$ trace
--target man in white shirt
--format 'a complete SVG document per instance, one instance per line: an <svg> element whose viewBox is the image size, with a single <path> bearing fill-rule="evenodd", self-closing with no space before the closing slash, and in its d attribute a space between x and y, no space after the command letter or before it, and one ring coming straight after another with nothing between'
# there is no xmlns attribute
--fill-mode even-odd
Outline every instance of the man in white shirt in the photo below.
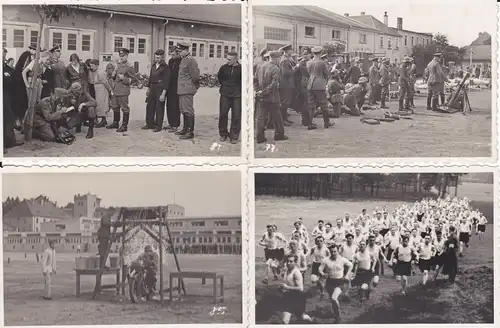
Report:
<svg viewBox="0 0 500 328"><path fill-rule="evenodd" d="M42 299L47 300L52 300L51 291L52 276L56 274L56 262L55 243L53 240L49 240L49 246L44 252L42 256L42 273L44 277L44 296L42 296Z"/></svg>

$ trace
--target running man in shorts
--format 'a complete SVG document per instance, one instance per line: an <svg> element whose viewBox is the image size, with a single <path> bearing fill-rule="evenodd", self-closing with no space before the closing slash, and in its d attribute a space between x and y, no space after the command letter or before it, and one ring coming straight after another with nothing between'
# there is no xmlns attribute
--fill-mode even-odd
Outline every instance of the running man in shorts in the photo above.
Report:
<svg viewBox="0 0 500 328"><path fill-rule="evenodd" d="M463 218L460 223L459 228L459 256L461 257L463 256L464 244L468 249L469 245L470 238L472 231L472 226L471 222Z"/></svg>
<svg viewBox="0 0 500 328"><path fill-rule="evenodd" d="M371 291L371 282L374 275L375 269L376 260L372 254L366 250L366 243L364 240L360 242L359 247L357 252L354 256L353 262L354 266L353 273L353 278L351 284L353 286L359 287L358 291L361 302L363 300L363 296L369 299Z"/></svg>
<svg viewBox="0 0 500 328"><path fill-rule="evenodd" d="M282 314L282 320L283 324L289 324L292 314L293 314L300 320L312 322L312 319L305 313L306 303L306 297L304 293L303 278L301 273L297 267L297 263L298 259L296 255L288 255L284 257L287 270L287 273L285 277L285 281L281 286L281 290L283 294L282 303L284 307L284 310Z"/></svg>
<svg viewBox="0 0 500 328"><path fill-rule="evenodd" d="M431 241L431 237L428 233L424 238L424 242L420 245L418 249L419 257L418 265L420 270L423 274L422 283L425 286L428 280L429 271L431 270L432 260L435 254L435 248Z"/></svg>
<svg viewBox="0 0 500 328"><path fill-rule="evenodd" d="M409 245L409 236L402 236L402 243L396 249L392 255L392 262L395 266L394 270L396 275L396 280L401 282L402 290L402 294L406 296L406 290L408 283L408 277L411 276L412 266L412 259L414 256L417 262L419 258L418 254L413 247Z"/></svg>
<svg viewBox="0 0 500 328"><path fill-rule="evenodd" d="M280 242L286 242L286 240L281 240L281 237L275 233L275 229L273 225L267 225L267 233L263 235L263 236L259 242L259 245L264 247L265 258L267 267L266 277L264 278L263 283L266 284L268 283L268 277L273 274L274 280L278 280L278 273L279 263L282 258L278 247Z"/></svg>
<svg viewBox="0 0 500 328"><path fill-rule="evenodd" d="M397 230L397 226L393 226L392 225L391 230L388 234L387 233L384 239L384 242L386 246L387 252L386 258L390 259L391 258L393 253L401 241L401 237L399 232Z"/></svg>
<svg viewBox="0 0 500 328"><path fill-rule="evenodd" d="M299 248L299 242L295 240L291 240L289 243L289 252L285 255L285 259L288 255L293 255L297 256L297 267L301 273L303 277L304 277L307 270L307 261L306 256L303 251Z"/></svg>
<svg viewBox="0 0 500 328"><path fill-rule="evenodd" d="M319 268L320 275L326 278L325 287L331 302L336 324L340 323L340 307L338 298L341 294L345 279L351 279L351 273L353 266L351 262L344 258L338 253L338 249L336 245L332 245L329 247L330 257L323 260L323 261Z"/></svg>
<svg viewBox="0 0 500 328"><path fill-rule="evenodd" d="M374 273L373 282L372 280L373 287L377 287L377 286L379 282L380 268L383 264L379 260L381 257L384 262L387 262L387 260L381 249L381 247L377 245L375 241L376 239L375 235L371 234L368 238L367 251L371 254L372 254L375 259L376 262L374 268L375 272Z"/></svg>
<svg viewBox="0 0 500 328"><path fill-rule="evenodd" d="M354 236L350 233L346 233L346 242L340 246L339 251L340 255L348 260L352 263L354 263L354 257L357 252L358 248L354 243L353 240ZM351 286L351 281L347 279L345 289L345 293L346 297L348 297Z"/></svg>
<svg viewBox="0 0 500 328"><path fill-rule="evenodd" d="M312 260L311 283L316 285L320 292L320 298L324 298L324 286L322 282L322 276L319 271L319 267L320 267L323 260L330 257L330 251L324 243L323 237L319 236L315 238L315 243L316 245L312 247L310 253Z"/></svg>
<svg viewBox="0 0 500 328"><path fill-rule="evenodd" d="M477 227L477 231L479 236L479 240L482 240L484 234L486 230L486 228L487 220L485 216L481 214L479 217Z"/></svg>

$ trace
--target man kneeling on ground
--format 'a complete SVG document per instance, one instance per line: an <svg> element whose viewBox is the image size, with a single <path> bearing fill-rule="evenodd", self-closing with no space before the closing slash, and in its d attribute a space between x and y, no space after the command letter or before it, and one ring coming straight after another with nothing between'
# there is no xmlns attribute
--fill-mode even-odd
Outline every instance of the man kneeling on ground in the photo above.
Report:
<svg viewBox="0 0 500 328"><path fill-rule="evenodd" d="M362 115L362 108L365 100L365 96L367 92L367 84L368 80L364 77L360 77L357 84L345 90L344 102L344 106L342 108L342 112L354 116L358 116Z"/></svg>
<svg viewBox="0 0 500 328"><path fill-rule="evenodd" d="M62 88L56 88L54 92L51 96L42 99L35 105L35 115L33 125L33 137L45 141L55 141L61 126L66 126L66 112L69 95L68 91Z"/></svg>
<svg viewBox="0 0 500 328"><path fill-rule="evenodd" d="M87 133L86 138L89 139L93 138L94 134L93 132L95 123L96 113L95 107L97 106L96 100L87 92L83 90L81 84L77 82L74 82L69 89L69 92L71 105L75 107L75 111L72 118L68 124L71 129L74 124L77 133L81 132L82 121L88 121L88 129Z"/></svg>

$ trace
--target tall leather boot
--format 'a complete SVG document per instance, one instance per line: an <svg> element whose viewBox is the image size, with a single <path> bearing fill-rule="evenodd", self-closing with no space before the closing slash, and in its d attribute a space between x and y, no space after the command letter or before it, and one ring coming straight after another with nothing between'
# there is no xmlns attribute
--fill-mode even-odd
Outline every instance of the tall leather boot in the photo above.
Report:
<svg viewBox="0 0 500 328"><path fill-rule="evenodd" d="M427 110L432 110L431 104L432 100L432 93L428 92L427 97Z"/></svg>
<svg viewBox="0 0 500 328"><path fill-rule="evenodd" d="M399 102L399 111L403 111L404 109L404 99L400 99Z"/></svg>
<svg viewBox="0 0 500 328"><path fill-rule="evenodd" d="M443 93L440 94L441 105L444 105L445 103L445 94Z"/></svg>
<svg viewBox="0 0 500 328"><path fill-rule="evenodd" d="M127 113L126 115L124 112L123 118L122 125L115 131L120 133L122 132L126 132L128 129L129 118L129 114Z"/></svg>
<svg viewBox="0 0 500 328"><path fill-rule="evenodd" d="M88 127L88 131L86 137L88 139L89 139L93 138L94 134L94 132L95 118L90 118L89 121Z"/></svg>
<svg viewBox="0 0 500 328"><path fill-rule="evenodd" d="M194 137L194 131L193 133L194 127L194 116L188 115L186 115L187 125L187 129L186 133L180 136L179 139L186 140L195 138Z"/></svg>
<svg viewBox="0 0 500 328"><path fill-rule="evenodd" d="M438 98L432 98L432 109L433 111L437 111L438 110L438 106L439 100Z"/></svg>
<svg viewBox="0 0 500 328"><path fill-rule="evenodd" d="M120 122L120 118L121 114L120 111L114 111L113 116L113 122L109 125L106 126L107 129L117 129L119 126Z"/></svg>
<svg viewBox="0 0 500 328"><path fill-rule="evenodd" d="M181 136L187 133L188 125L187 117L184 113L182 114L183 118L183 126L182 130L175 132L175 135L177 135Z"/></svg>

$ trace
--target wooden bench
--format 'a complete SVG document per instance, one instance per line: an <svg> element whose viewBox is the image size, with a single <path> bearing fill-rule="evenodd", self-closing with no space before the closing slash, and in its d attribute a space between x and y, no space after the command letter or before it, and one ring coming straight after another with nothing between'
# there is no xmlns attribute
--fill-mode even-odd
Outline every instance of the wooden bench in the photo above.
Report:
<svg viewBox="0 0 500 328"><path fill-rule="evenodd" d="M76 275L76 296L79 297L81 293L81 275L94 275L97 280L97 275L99 271L99 267L94 269L75 269ZM116 275L116 284L106 285L101 285L101 289L116 289L118 296L120 293L120 268L116 268L112 269L105 269L101 275Z"/></svg>
<svg viewBox="0 0 500 328"><path fill-rule="evenodd" d="M201 279L204 285L207 279L213 280L213 295L212 295L215 305L218 301L223 302L224 298L224 276L213 272L200 272L187 271L183 272L170 272L169 289L170 302L173 298L172 296L173 290L173 283L174 279L178 279L177 286L180 295L181 289L181 282L183 278ZM217 283L218 279L220 284L220 295L218 295L217 290Z"/></svg>

